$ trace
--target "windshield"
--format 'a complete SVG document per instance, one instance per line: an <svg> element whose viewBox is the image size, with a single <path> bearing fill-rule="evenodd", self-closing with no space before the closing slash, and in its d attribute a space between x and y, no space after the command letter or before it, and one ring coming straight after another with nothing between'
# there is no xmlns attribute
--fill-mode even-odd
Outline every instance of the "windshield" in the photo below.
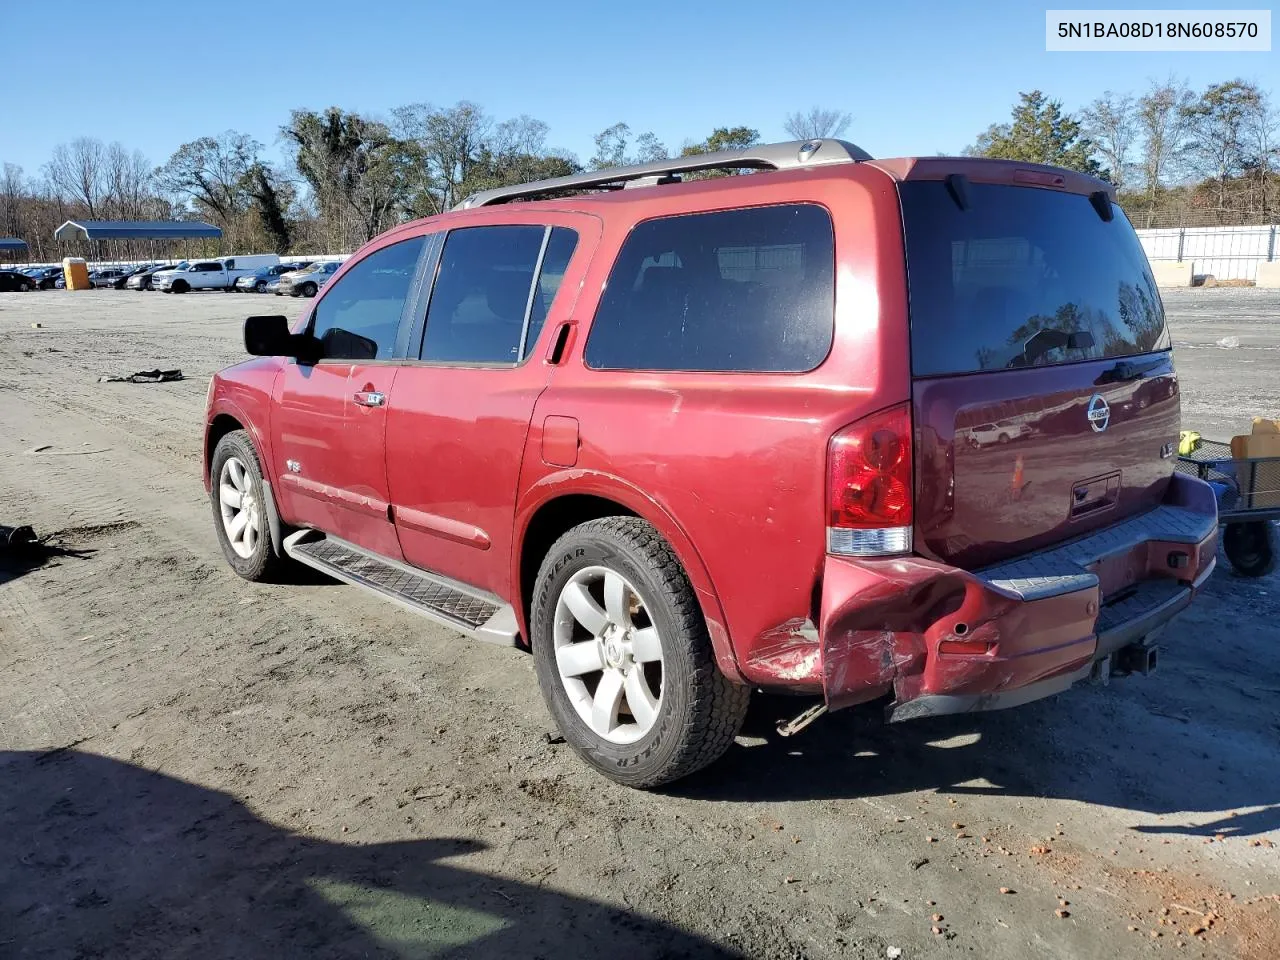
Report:
<svg viewBox="0 0 1280 960"><path fill-rule="evenodd" d="M1120 208L1112 204L1113 220L1103 221L1087 196L1026 187L968 183L966 210L957 205L943 181L919 181L900 184L907 257L913 373L921 377L1139 355L1169 348L1161 301L1140 243Z"/></svg>

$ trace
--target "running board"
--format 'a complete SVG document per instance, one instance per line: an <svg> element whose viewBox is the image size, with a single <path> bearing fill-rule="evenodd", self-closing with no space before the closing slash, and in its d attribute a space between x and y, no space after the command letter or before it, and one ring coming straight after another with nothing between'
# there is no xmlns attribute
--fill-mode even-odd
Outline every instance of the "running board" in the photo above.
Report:
<svg viewBox="0 0 1280 960"><path fill-rule="evenodd" d="M514 609L497 597L398 561L379 556L353 544L310 529L303 529L292 534L282 541L285 553L297 561L347 583L366 588L414 612L483 641L515 647L518 634Z"/></svg>

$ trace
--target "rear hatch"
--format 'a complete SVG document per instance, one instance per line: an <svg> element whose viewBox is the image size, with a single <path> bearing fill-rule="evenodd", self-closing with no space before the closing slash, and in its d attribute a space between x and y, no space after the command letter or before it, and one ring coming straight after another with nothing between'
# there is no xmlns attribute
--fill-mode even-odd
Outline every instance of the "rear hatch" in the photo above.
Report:
<svg viewBox="0 0 1280 960"><path fill-rule="evenodd" d="M1179 423L1179 398L1161 301L1144 253L1129 222L1104 192L1070 192L1064 187L1021 185L1013 164L1002 164L1013 182L976 182L964 177L900 182L909 285L916 456L915 544L920 552L970 570L1086 534L1159 504L1170 479ZM1073 177L1068 183L1087 191L1089 181Z"/></svg>

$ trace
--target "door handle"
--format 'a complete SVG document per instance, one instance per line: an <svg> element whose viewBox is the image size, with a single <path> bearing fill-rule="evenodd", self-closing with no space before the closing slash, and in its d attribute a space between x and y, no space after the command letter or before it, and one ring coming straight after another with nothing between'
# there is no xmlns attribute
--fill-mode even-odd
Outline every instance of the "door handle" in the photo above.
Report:
<svg viewBox="0 0 1280 960"><path fill-rule="evenodd" d="M384 405L386 398L384 393L375 391L362 391L354 393L354 400L358 404L370 407L380 407Z"/></svg>

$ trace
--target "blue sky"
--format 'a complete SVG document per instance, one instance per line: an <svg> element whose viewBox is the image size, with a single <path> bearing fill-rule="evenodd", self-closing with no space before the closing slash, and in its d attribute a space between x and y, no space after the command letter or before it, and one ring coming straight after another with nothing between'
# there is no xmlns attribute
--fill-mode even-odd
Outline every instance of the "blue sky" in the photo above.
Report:
<svg viewBox="0 0 1280 960"><path fill-rule="evenodd" d="M53 19L59 24L82 23L86 38L59 50L53 22L20 45L5 45L7 86L0 94L0 158L36 173L55 145L85 134L139 149L158 165L182 142L230 128L251 134L279 157L278 129L292 108L337 106L385 116L393 106L421 100L443 105L470 98L499 120L525 112L550 124L549 144L590 157L593 134L621 119L637 134L650 129L669 146L704 137L716 125L752 125L767 139L785 139L781 121L789 111L819 105L847 110L855 119L844 135L877 156L957 152L991 122L1005 120L1019 91L1040 88L1075 109L1107 89L1141 92L1150 79L1177 73L1197 87L1241 75L1280 95L1280 59L1273 53L1046 53L1044 49L1044 5L998 0L971 5L923 0L870 5L859 0L714 4L622 4L559 2L300 2L284 14L226 4L169 8L149 3L63 1ZM1165 7L1206 8L1211 2L1184 4L1163 0Z"/></svg>

